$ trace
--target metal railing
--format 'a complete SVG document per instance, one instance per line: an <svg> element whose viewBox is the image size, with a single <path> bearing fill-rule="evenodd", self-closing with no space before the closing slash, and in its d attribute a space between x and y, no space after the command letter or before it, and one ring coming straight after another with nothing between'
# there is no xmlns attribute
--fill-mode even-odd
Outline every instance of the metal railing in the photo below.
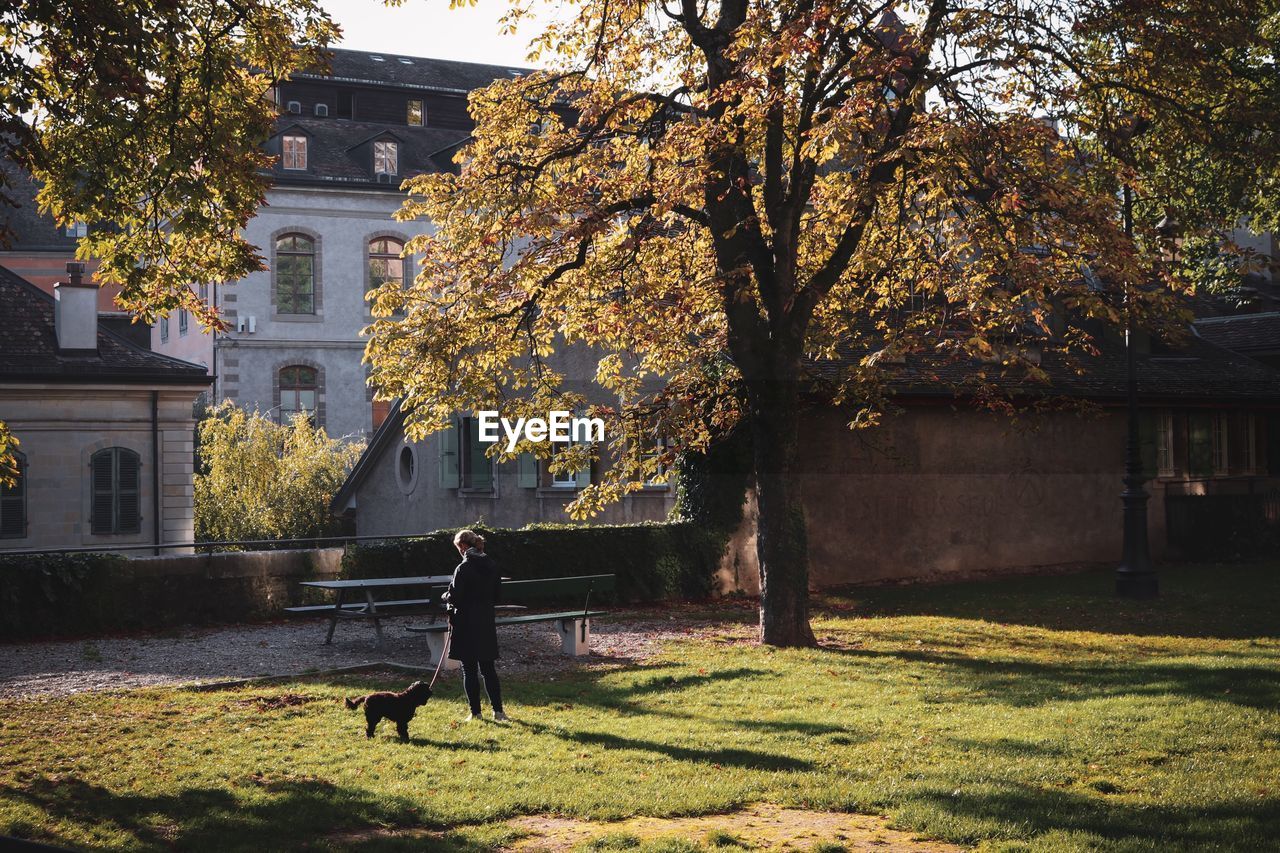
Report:
<svg viewBox="0 0 1280 853"><path fill-rule="evenodd" d="M305 550L370 541L395 541L419 539L425 537L428 533L411 534L316 537L280 539L169 542L103 546L97 545L68 547L64 548L0 549L0 557L31 555L85 553L108 553L142 551L167 551L175 549L193 549L200 553L223 553L247 550Z"/></svg>

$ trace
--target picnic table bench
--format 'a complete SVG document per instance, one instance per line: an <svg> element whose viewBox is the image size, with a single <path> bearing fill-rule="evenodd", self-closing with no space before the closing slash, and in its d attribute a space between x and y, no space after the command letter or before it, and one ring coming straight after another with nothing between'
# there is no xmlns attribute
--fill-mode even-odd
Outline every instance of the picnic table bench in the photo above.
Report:
<svg viewBox="0 0 1280 853"><path fill-rule="evenodd" d="M378 647L382 647L384 639L380 618L387 610L426 609L433 607L439 612L439 595L413 598L403 598L388 600L376 600L373 595L374 590L392 587L424 586L441 591L452 581L452 575L436 575L387 578L311 581L301 582L302 586L331 590L337 592L334 604L310 605L283 608L285 612L296 615L314 615L329 614L329 626L324 644L331 644L337 622L341 619L373 620L377 636ZM364 601L346 601L348 593L362 597Z"/></svg>
<svg viewBox="0 0 1280 853"><path fill-rule="evenodd" d="M607 615L607 611L589 609L592 593L612 592L615 588L616 575L610 574L593 575L512 581L504 580L501 586L501 596L504 601L524 600L533 601L582 595L584 605L579 609L555 612L526 614L497 618L494 624L501 626L555 621L562 643L562 654L580 656L589 653L590 618ZM443 653L448 624L437 624L406 626L409 631L426 635L431 656L428 665L437 666ZM445 668L456 668L459 662L450 660L445 663ZM513 605L501 605L505 609L511 609Z"/></svg>

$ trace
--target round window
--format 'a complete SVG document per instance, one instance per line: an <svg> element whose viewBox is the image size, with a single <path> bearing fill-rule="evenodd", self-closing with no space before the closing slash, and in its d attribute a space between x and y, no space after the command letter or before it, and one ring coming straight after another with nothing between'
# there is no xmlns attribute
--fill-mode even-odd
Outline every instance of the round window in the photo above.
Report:
<svg viewBox="0 0 1280 853"><path fill-rule="evenodd" d="M417 466L415 449L413 445L405 444L401 448L397 458L396 469L397 480L400 488L405 494L411 493L416 486Z"/></svg>

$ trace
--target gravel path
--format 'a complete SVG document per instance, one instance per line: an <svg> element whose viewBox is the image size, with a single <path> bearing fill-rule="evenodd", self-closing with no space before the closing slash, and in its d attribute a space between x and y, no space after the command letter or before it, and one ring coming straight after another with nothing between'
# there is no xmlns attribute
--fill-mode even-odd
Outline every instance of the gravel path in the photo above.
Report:
<svg viewBox="0 0 1280 853"><path fill-rule="evenodd" d="M332 645L323 645L326 623L319 619L204 628L185 628L154 634L0 645L0 699L63 696L82 692L216 681L270 675L290 675L384 661L425 666L429 657L425 636L406 632L402 626L422 620L404 617L384 620L385 650L377 650L373 625L363 622L340 623ZM502 654L499 671L515 675L640 662L657 652L663 641L700 636L735 642L750 637L752 626L744 620L745 611L680 606L669 611L625 611L593 622L590 657L566 658L560 654L560 642L551 623L504 627L499 632Z"/></svg>

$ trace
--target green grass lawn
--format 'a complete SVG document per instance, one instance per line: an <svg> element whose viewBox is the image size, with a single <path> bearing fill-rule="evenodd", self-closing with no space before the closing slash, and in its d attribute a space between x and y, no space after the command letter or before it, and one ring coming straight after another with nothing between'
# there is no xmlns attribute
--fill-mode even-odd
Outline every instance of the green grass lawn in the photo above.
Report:
<svg viewBox="0 0 1280 853"><path fill-rule="evenodd" d="M1000 850L1268 850L1280 846L1280 566L1189 566L1163 572L1164 597L1153 603L1116 602L1105 574L927 587L856 590L824 599L813 623L824 649L778 651L732 641L751 612L724 606L725 635L671 644L649 665L504 684L515 723L455 725L464 710L455 683L420 711L408 746L397 743L390 728L366 743L359 716L339 707L339 697L402 683L401 676L316 680L231 691L152 690L0 704L0 832L72 846L212 850L337 849L358 844L379 849L423 849L423 840L357 834L376 827L452 828L435 846L456 850L487 850L511 836L501 821L517 815L546 813L602 819L725 812L753 802L888 814L896 826L953 842ZM262 710L254 697L308 696L315 700Z"/></svg>

